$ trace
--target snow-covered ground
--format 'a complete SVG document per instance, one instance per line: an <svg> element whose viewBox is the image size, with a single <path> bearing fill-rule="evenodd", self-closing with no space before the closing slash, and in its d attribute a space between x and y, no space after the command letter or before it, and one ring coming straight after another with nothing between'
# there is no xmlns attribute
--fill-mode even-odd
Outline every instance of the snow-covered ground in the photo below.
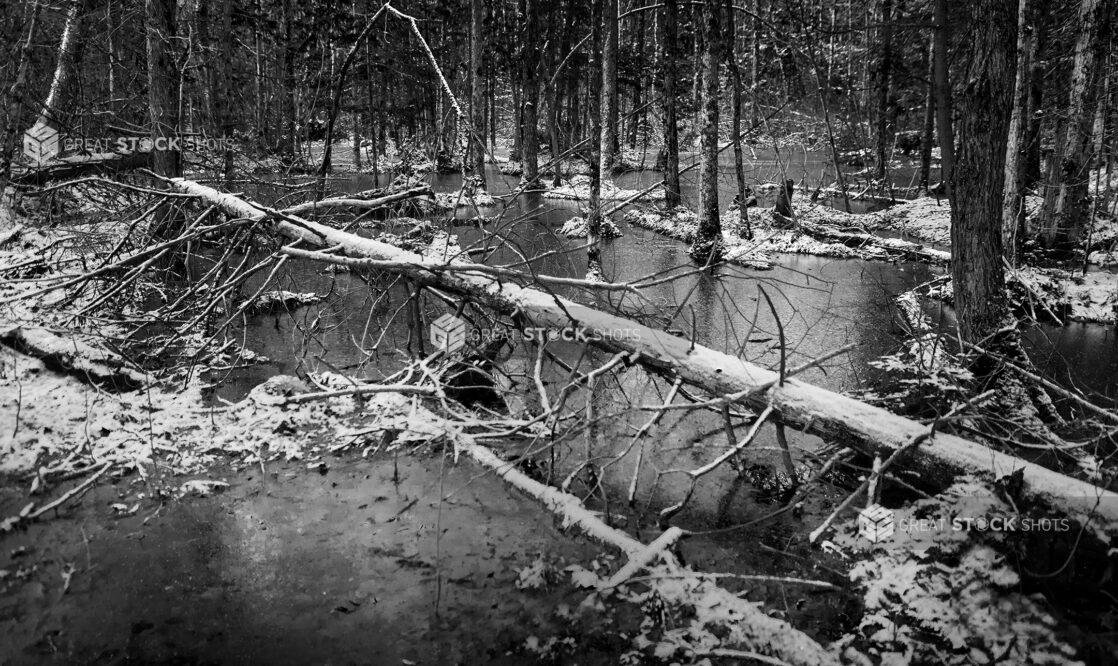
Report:
<svg viewBox="0 0 1118 666"><path fill-rule="evenodd" d="M586 201L590 200L590 176L584 175L577 175L559 187L551 187L542 194L544 198L554 199ZM642 195L640 190L634 190L619 188L610 182L602 182L599 198L603 201L619 201L631 199L640 195L639 199L643 201L662 201L664 197L663 187L658 187L647 193Z"/></svg>
<svg viewBox="0 0 1118 666"><path fill-rule="evenodd" d="M950 207L946 199L937 199L927 196L900 202L881 212L863 216L866 225L873 229L887 229L900 232L910 237L941 245L950 245ZM1118 223L1105 214L1097 214L1094 220L1093 228L1086 230L1083 241L1094 248L1088 259L1091 264L1105 265L1118 263ZM1027 220L1033 221L1039 213L1044 198L1030 194L1025 201Z"/></svg>
<svg viewBox="0 0 1118 666"><path fill-rule="evenodd" d="M581 216L577 216L568 220L563 226L560 233L568 238L588 238L588 230L587 219ZM601 220L601 234L602 238L610 239L620 237L622 233L610 218L606 217Z"/></svg>
<svg viewBox="0 0 1118 666"><path fill-rule="evenodd" d="M775 262L774 254L786 253L848 258L886 258L889 252L872 246L852 247L843 243L822 241L792 228L784 228L774 222L772 210L754 210L750 218L753 234L753 239L745 239L739 234L742 229L739 212L736 208L721 214L725 260L758 269L770 269ZM658 232L687 243L693 243L698 224L698 216L688 209L678 208L667 215L654 211L632 209L625 214L624 219L631 224ZM803 214L814 219L815 212L804 207Z"/></svg>
<svg viewBox="0 0 1118 666"><path fill-rule="evenodd" d="M915 199L900 202L882 212L867 216L866 222L874 228L883 228L899 232L924 241L944 245L950 245L950 208L946 199L938 200L931 197L920 197Z"/></svg>
<svg viewBox="0 0 1118 666"><path fill-rule="evenodd" d="M1054 269L1042 269L1027 267L1014 271L1009 277L1010 281L1019 281L1031 294L1044 296L1051 309L1066 310L1066 318L1074 321L1110 324L1118 323L1118 274L1103 272L1093 272L1085 274Z"/></svg>

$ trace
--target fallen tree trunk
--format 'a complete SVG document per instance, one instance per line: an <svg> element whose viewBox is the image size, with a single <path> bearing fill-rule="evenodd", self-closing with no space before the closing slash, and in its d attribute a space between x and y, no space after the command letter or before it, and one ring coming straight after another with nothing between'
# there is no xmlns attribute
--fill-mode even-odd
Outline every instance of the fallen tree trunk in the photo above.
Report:
<svg viewBox="0 0 1118 666"><path fill-rule="evenodd" d="M429 185L423 185L384 195L382 191L374 191L378 196L364 196L360 193L344 197L342 196L307 202L286 208L282 211L287 214L298 215L323 209L337 208L376 209L415 197L432 195L433 191Z"/></svg>
<svg viewBox="0 0 1118 666"><path fill-rule="evenodd" d="M550 510L563 517L564 525L573 524L592 538L624 552L630 561L612 578L599 585L603 589L622 584L636 570L647 568L653 574L647 581L666 601L677 604L695 604L696 598L703 598L703 608L713 609L718 617L697 617L695 624L718 620L726 634L718 638L728 644L743 644L790 665L821 666L840 663L838 658L818 643L786 622L766 615L755 603L746 601L707 581L687 581L684 585L674 584L671 576L657 577L658 573L676 573L681 570L673 553L661 547L680 536L679 528L670 528L654 543L647 546L623 532L611 527L585 508L578 498L532 479L488 449L473 443L458 443L476 462L492 470L506 482L538 500ZM694 627L697 634L709 633L713 636L712 626ZM652 565L655 559L662 559L664 564ZM685 579L687 574L676 574Z"/></svg>
<svg viewBox="0 0 1118 666"><path fill-rule="evenodd" d="M38 168L13 169L11 182L21 185L41 185L51 181L66 180L85 176L100 175L110 175L126 171L151 167L152 160L150 151L135 151L119 153L101 153L68 157L53 161Z"/></svg>
<svg viewBox="0 0 1118 666"><path fill-rule="evenodd" d="M395 262L390 270L423 284L462 295L510 316L515 313L533 325L556 329L579 329L594 345L612 352L639 353L640 362L652 371L679 378L714 395L727 396L758 409L773 406L785 425L843 444L875 457L885 458L919 438L927 439L901 461L929 484L944 487L962 473L1000 479L1020 469L1023 495L1069 515L1106 540L1106 532L1118 530L1118 495L957 436L939 433L928 438L928 426L854 399L791 378L783 382L775 372L662 331L537 290L499 281L495 276L456 273L453 266L436 266L414 253L262 207L189 180L167 179L174 190L206 200L233 216L271 222L276 233L316 246L341 249L350 257Z"/></svg>
<svg viewBox="0 0 1118 666"><path fill-rule="evenodd" d="M150 382L152 378L144 372L127 367L127 362L121 357L113 353L71 338L63 338L44 328L13 326L0 329L0 341L18 350L43 361L49 368L67 373L94 384L122 390L134 390Z"/></svg>
<svg viewBox="0 0 1118 666"><path fill-rule="evenodd" d="M949 252L926 247L921 244L894 238L886 238L867 233L845 231L829 225L819 224L799 219L800 229L805 233L819 240L839 243L854 248L879 248L889 254L941 264L948 262L951 256Z"/></svg>
<svg viewBox="0 0 1118 666"><path fill-rule="evenodd" d="M642 570L649 572L639 583L655 590L666 603L681 608L679 628L688 630L678 641L680 649L693 651L715 645L720 648L749 649L759 662L801 666L828 666L840 663L836 654L784 620L769 616L759 604L747 600L714 583L717 577L695 571L681 564L669 548L685 531L671 527L648 545L622 530L610 526L596 513L588 509L578 497L532 478L463 431L460 423L447 420L406 396L395 393L380 393L367 404L370 413L376 413L378 427L404 432L406 437L429 437L431 433L441 433L448 439L456 460L462 452L507 483L535 500L560 519L563 529L574 528L596 541L619 551L628 559L610 579L595 576L575 582L580 586L601 592L632 582L629 577Z"/></svg>

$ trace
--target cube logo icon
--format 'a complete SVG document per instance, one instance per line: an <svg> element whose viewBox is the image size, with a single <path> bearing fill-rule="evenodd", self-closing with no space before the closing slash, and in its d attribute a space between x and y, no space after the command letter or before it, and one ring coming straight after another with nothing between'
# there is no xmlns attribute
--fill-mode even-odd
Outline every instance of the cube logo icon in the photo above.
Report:
<svg viewBox="0 0 1118 666"><path fill-rule="evenodd" d="M33 127L24 134L22 144L24 156L33 164L37 166L49 161L56 157L59 152L60 134L49 124L38 120Z"/></svg>
<svg viewBox="0 0 1118 666"><path fill-rule="evenodd" d="M466 336L466 322L450 314L445 314L433 322L430 327L430 342L438 349L448 353L453 353L465 346Z"/></svg>
<svg viewBox="0 0 1118 666"><path fill-rule="evenodd" d="M872 504L858 514L858 534L873 543L878 543L890 537L894 532L894 512L877 504Z"/></svg>

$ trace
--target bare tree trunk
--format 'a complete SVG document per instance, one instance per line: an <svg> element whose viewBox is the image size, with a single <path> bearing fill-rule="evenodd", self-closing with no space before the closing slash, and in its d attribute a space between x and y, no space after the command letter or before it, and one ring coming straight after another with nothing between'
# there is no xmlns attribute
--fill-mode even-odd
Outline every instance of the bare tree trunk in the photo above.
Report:
<svg viewBox="0 0 1118 666"><path fill-rule="evenodd" d="M481 178L483 188L485 184L485 91L483 87L484 74L483 67L483 25L485 8L482 0L470 0L470 63L471 118L472 132L469 143L472 148L469 152L471 163L463 167L472 169L476 177Z"/></svg>
<svg viewBox="0 0 1118 666"><path fill-rule="evenodd" d="M617 89L617 66L619 31L618 0L602 0L602 28L603 34L601 108L600 121L602 128L600 139L600 180L607 183L616 166L618 138L617 117L618 94Z"/></svg>
<svg viewBox="0 0 1118 666"><path fill-rule="evenodd" d="M701 121L700 117L702 105L702 69L701 64L705 47L703 43L704 33L703 2L692 2L691 26L693 50L692 57L693 70L691 95L692 101L692 131L698 133ZM687 146L689 151L691 146Z"/></svg>
<svg viewBox="0 0 1118 666"><path fill-rule="evenodd" d="M760 0L753 0L753 7L751 50L751 73L750 77L751 91L755 96L759 84L760 36L761 25L760 24ZM750 124L754 127L760 126L760 121L758 105L754 102L751 106L752 119Z"/></svg>
<svg viewBox="0 0 1118 666"><path fill-rule="evenodd" d="M934 83L936 94L936 122L941 154L941 182L947 194L950 198L954 180L954 133L952 125L952 94L948 68L947 17L946 0L934 0Z"/></svg>
<svg viewBox="0 0 1118 666"><path fill-rule="evenodd" d="M116 91L117 84L116 82L115 65L118 58L117 53L117 39L115 36L117 25L114 21L113 14L113 4L112 0L107 0L106 5L106 74L108 94L110 99L116 99L117 96Z"/></svg>
<svg viewBox="0 0 1118 666"><path fill-rule="evenodd" d="M1013 5L1002 0L979 0L969 5L968 23L975 31L969 36L970 48L964 61L968 64L965 79L968 83L960 100L959 117L959 150L956 175L951 189L951 268L957 317L962 339L977 344L986 344L987 339L1005 325L1009 312L1005 292L1001 228L1007 136L1012 105L1016 16ZM937 6L947 0L937 0Z"/></svg>
<svg viewBox="0 0 1118 666"><path fill-rule="evenodd" d="M732 139L737 189L737 200L741 226L738 231L746 240L753 238L748 212L751 196L747 189L745 178L741 130L742 83L740 69L736 57L736 41L735 18L732 0L726 0L725 6L726 14L726 47L727 63L731 74Z"/></svg>
<svg viewBox="0 0 1118 666"><path fill-rule="evenodd" d="M1049 244L1078 241L1086 220L1088 209L1087 182L1091 159L1091 136L1095 109L1096 77L1109 37L1109 18L1111 1L1107 0L1082 0L1078 16L1078 31L1071 82L1069 88L1066 135L1057 138L1051 172L1056 176L1056 182L1050 182L1047 187L1042 217L1045 239Z"/></svg>
<svg viewBox="0 0 1118 666"><path fill-rule="evenodd" d="M509 153L509 159L513 161L522 161L523 157L523 142L522 123L523 125L521 98L522 87L514 83L511 87L511 91L512 105L514 116L512 120L513 130L512 142Z"/></svg>
<svg viewBox="0 0 1118 666"><path fill-rule="evenodd" d="M65 92L71 73L72 65L80 31L81 17L80 11L83 0L71 0L58 50L56 66L50 87L37 122L44 123L50 120L57 121L59 114L58 107Z"/></svg>
<svg viewBox="0 0 1118 666"><path fill-rule="evenodd" d="M823 113L830 151L832 164L835 169L836 179L842 192L845 212L851 212L849 195L839 156L828 100L829 90L822 82L817 54L813 43L808 41L808 55L816 80L820 106ZM790 183L794 181L786 181L781 189L781 193L786 193L785 206L781 207L781 198L777 202L776 212L785 217L792 217Z"/></svg>
<svg viewBox="0 0 1118 666"><path fill-rule="evenodd" d="M221 21L222 46L221 88L218 100L218 117L221 137L226 143L223 154L223 175L227 186L230 186L234 176L233 148L227 143L232 141L235 124L234 97L234 65L233 50L234 36L232 26L232 7L234 0L222 0Z"/></svg>
<svg viewBox="0 0 1118 666"><path fill-rule="evenodd" d="M172 51L174 43L176 19L176 0L146 0L148 72L148 98L153 146L152 157L152 169L158 175L172 177L181 175L181 154L174 144L178 137L179 127L178 109L179 73L173 62Z"/></svg>
<svg viewBox="0 0 1118 666"><path fill-rule="evenodd" d="M258 21L253 21L254 66L253 89L253 121L260 147L271 146L271 140L268 123L264 121L265 97L263 88L264 70L262 36ZM260 4L261 0L256 0L253 5L254 10L257 15L261 14Z"/></svg>
<svg viewBox="0 0 1118 666"><path fill-rule="evenodd" d="M590 139L590 188L589 209L587 215L588 246L587 251L588 261L586 279L600 281L604 280L601 258L601 204L600 200L602 147L604 143L602 139L602 106L605 106L603 83L606 77L606 69L602 61L602 10L598 3L593 3L592 16L592 44L589 66L588 97L588 108Z"/></svg>
<svg viewBox="0 0 1118 666"><path fill-rule="evenodd" d="M522 121L521 132L524 143L523 148L524 160L523 179L531 187L538 186L538 154L539 144L537 128L537 117L539 93L538 77L541 53L539 48L538 21L538 0L520 0L524 24L524 49L522 65L524 73L524 90L522 100Z"/></svg>
<svg viewBox="0 0 1118 666"><path fill-rule="evenodd" d="M647 62L645 54L645 13L641 12L637 17L636 42L636 52L637 62L644 63L633 82L633 95L632 106L629 114L626 135L626 142L629 147L635 149L637 144L638 135L640 128L640 119L644 104L645 77L651 63Z"/></svg>
<svg viewBox="0 0 1118 666"><path fill-rule="evenodd" d="M281 131L283 143L281 152L288 154L293 160L298 153L297 118L296 103L293 31L293 27L295 22L293 0L282 0L283 24L283 40L281 62L282 91L281 106L282 110L281 121L284 125Z"/></svg>
<svg viewBox="0 0 1118 666"><path fill-rule="evenodd" d="M876 96L875 115L875 148L876 154L874 178L884 182L891 143L889 128L889 106L892 60L892 40L893 36L892 17L892 0L880 0L879 54L872 72Z"/></svg>
<svg viewBox="0 0 1118 666"><path fill-rule="evenodd" d="M1041 144L1040 137L1043 121L1043 117L1040 112L1044 99L1044 88L1045 70L1043 62L1038 58L1034 61L1030 77L1029 110L1026 132L1026 158L1024 168L1024 186L1028 189L1035 187L1041 180ZM1042 35L1037 34L1037 53L1040 54L1040 43ZM1043 24L1039 17L1036 27L1039 32L1042 28ZM1036 234L1036 229L1027 229L1026 234ZM1037 8L1039 13L1042 8Z"/></svg>
<svg viewBox="0 0 1118 666"><path fill-rule="evenodd" d="M352 141L353 163L355 171L361 171L362 167L361 148L361 141L360 114L356 109L352 114L353 122Z"/></svg>
<svg viewBox="0 0 1118 666"><path fill-rule="evenodd" d="M1028 118L1031 111L1029 107L1030 76L1035 54L1036 37L1034 28L1035 0L1019 0L1017 31L1017 56L1013 106L1007 145L1002 223L1003 250L1007 259L1013 263L1018 245L1023 239L1024 231L1025 163L1027 156L1027 136Z"/></svg>
<svg viewBox="0 0 1118 666"><path fill-rule="evenodd" d="M11 157L15 151L16 139L22 117L24 90L27 84L31 48L34 38L42 4L36 2L31 9L31 15L28 24L27 36L21 45L15 77L8 91L8 109L0 152L0 195L4 197L11 169Z"/></svg>
<svg viewBox="0 0 1118 666"><path fill-rule="evenodd" d="M679 205L680 201L678 126L676 90L678 54L678 21L677 0L664 0L663 75L661 94L664 114L664 173L665 205L669 210Z"/></svg>
<svg viewBox="0 0 1118 666"><path fill-rule="evenodd" d="M927 74L928 81L926 92L921 150L920 187L926 191L929 187L930 183L931 157L935 139L935 114L936 102L934 41L930 39L927 51Z"/></svg>
<svg viewBox="0 0 1118 666"><path fill-rule="evenodd" d="M718 145L720 64L722 59L721 50L721 0L705 0L704 49L702 61L702 102L703 124L700 136L700 186L699 221L695 240L690 250L690 255L695 261L705 264L719 262L722 256L723 247L718 198Z"/></svg>
<svg viewBox="0 0 1118 666"><path fill-rule="evenodd" d="M561 153L560 128L560 118L563 99L561 91L561 84L558 71L552 71L548 83L550 93L549 126L551 156L552 160L558 160ZM563 55L570 51L572 28L575 9L574 0L568 0L565 6L565 14L560 12L559 8L554 9L552 17L562 17L562 26L559 54ZM562 170L559 163L555 162L553 166L553 176L552 183L554 187L560 186L562 181ZM560 63L553 61L556 68Z"/></svg>
<svg viewBox="0 0 1118 666"><path fill-rule="evenodd" d="M199 104L204 121L200 124L209 129L218 120L217 98L220 94L219 83L212 64L216 59L208 54L216 43L211 33L211 0L195 0L192 25L187 28L187 44L184 52L189 61L186 65L196 72L197 81L184 87L192 88L191 92L197 91L194 95L186 94L188 112L182 120L185 127L195 128L195 120L193 116L194 96L200 94L201 99Z"/></svg>

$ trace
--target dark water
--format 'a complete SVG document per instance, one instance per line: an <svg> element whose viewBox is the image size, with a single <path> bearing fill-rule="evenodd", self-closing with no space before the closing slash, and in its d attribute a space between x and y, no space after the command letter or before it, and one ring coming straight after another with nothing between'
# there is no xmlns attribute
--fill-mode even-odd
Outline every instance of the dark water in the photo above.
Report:
<svg viewBox="0 0 1118 666"><path fill-rule="evenodd" d="M894 296L939 275L942 269L915 262L870 262L796 255L785 256L773 271L756 271L727 266L715 276L690 273L685 245L640 228L623 228L623 237L604 243L603 258L608 280L623 281L654 274L679 277L647 291L644 301L566 289L558 292L695 338L696 342L774 368L780 363L778 319L786 341L788 368L848 345L856 345L851 351L804 373L801 378L840 392L865 387L878 375L868 363L899 348L905 335L894 323ZM271 357L273 363L235 372L222 391L234 399L270 374L336 370L376 380L402 367L425 333L412 330L405 307L409 288L398 279L383 277L371 285L352 275L327 273L320 264L292 263L285 288L331 295L322 305L255 319L245 331L248 347ZM553 275L583 277L586 262L581 242L564 239L557 231L569 218L585 212L578 202L552 200L530 194L503 199L499 209L482 211L501 218L482 227L464 221L476 213L464 209L447 229L466 248L498 248L486 260L497 265L547 254L531 263L532 270ZM589 404L594 413L615 415L593 432L578 431L545 446L535 441L526 450L556 451L554 474L560 478L573 471L564 461L631 451L613 466L612 494L623 493L633 475L632 434L648 417L647 412L634 412L631 405L661 403L668 389L664 382L633 368L590 395L583 391L572 394L571 405ZM1113 326L1075 325L1062 328L1041 327L1027 333L1030 353L1059 382L1113 398L1118 365L1118 347ZM681 474L657 478L652 470L697 467L725 444L717 414L694 413L664 417L651 439L656 442L637 477L644 494L650 508L668 503L686 490ZM691 503L696 519L718 522L738 520L765 509L736 498L740 478L730 470L712 473ZM771 466L777 461L775 435L766 426L751 449L757 463ZM534 358L523 346L501 360L508 374L531 377ZM491 169L487 175L490 192L498 196L511 192L518 182ZM550 348L571 364L588 352L579 344L554 343ZM619 184L633 188L658 177L646 171L623 175ZM334 181L336 189L359 190L374 186L369 177ZM437 191L455 191L461 181L458 176L431 176ZM821 444L814 438L795 433L792 446L811 453ZM553 366L544 379L558 387L565 383L566 372ZM937 305L932 318L951 325L951 310ZM429 301L426 322L441 313L440 305ZM685 179L684 198L695 197L693 179ZM529 380L526 386L512 386L515 396L534 392ZM776 318L762 296L762 288L772 300ZM723 194L733 191L734 184L723 182ZM590 361L605 362L591 352ZM801 528L788 524L789 534Z"/></svg>
<svg viewBox="0 0 1118 666"><path fill-rule="evenodd" d="M526 639L564 630L554 611L563 603L575 607L584 595L563 584L522 594L515 586L518 573L542 554L553 568L576 562L585 567L601 552L597 545L563 532L545 510L467 462L445 465L438 456L380 454L347 462L330 457L328 472L308 472L303 463L274 462L228 473L232 486L222 494L167 503L142 501L137 515L104 519L110 505L130 491L126 483L100 485L78 504L65 507L59 517L6 536L0 567L25 574L4 580L0 596L0 664L533 664L523 647ZM584 663L618 663L607 644L605 653ZM62 588L66 566L74 573L67 590Z"/></svg>

